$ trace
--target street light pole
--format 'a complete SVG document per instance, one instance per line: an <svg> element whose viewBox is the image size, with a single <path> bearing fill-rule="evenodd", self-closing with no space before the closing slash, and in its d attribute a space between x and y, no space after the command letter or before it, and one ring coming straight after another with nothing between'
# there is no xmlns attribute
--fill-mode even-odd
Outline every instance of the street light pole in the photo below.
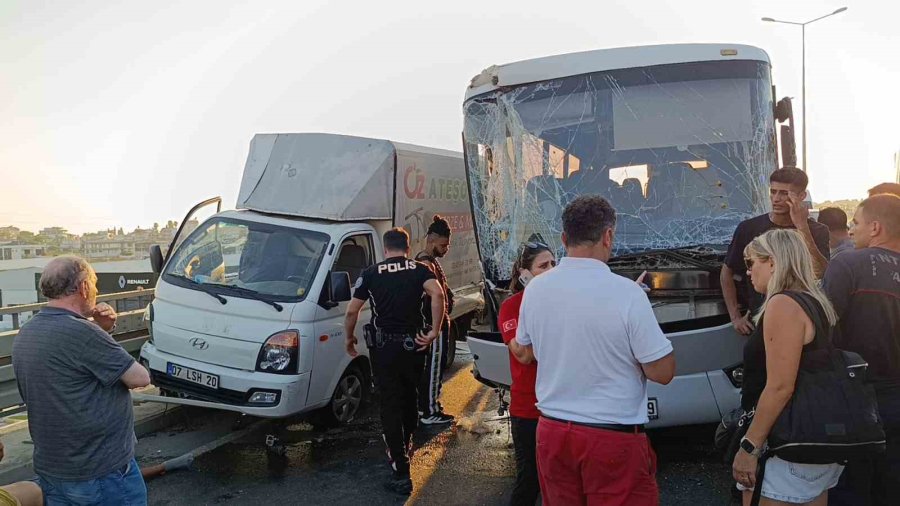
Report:
<svg viewBox="0 0 900 506"><path fill-rule="evenodd" d="M797 22L778 20L768 17L763 17L761 21L794 25L801 27L802 45L802 123L803 153L802 166L804 171L807 171L807 133L806 110L805 51L805 29L807 25L825 18L838 14L847 10L847 7L842 7L833 12L806 22Z"/></svg>
<svg viewBox="0 0 900 506"><path fill-rule="evenodd" d="M806 173L808 161L807 154L807 128L806 107L807 103L806 96L805 65L805 30L806 24L801 25L802 43L802 117L803 127L802 131L803 145L803 169Z"/></svg>

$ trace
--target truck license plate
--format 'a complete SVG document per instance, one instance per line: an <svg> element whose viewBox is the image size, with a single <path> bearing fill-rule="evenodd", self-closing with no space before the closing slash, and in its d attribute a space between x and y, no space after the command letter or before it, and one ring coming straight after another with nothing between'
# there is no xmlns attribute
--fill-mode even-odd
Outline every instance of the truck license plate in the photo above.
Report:
<svg viewBox="0 0 900 506"><path fill-rule="evenodd" d="M219 377L211 374L185 367L172 363L167 363L167 374L170 376L198 384L213 389L218 389L219 381Z"/></svg>
<svg viewBox="0 0 900 506"><path fill-rule="evenodd" d="M649 398L647 407L648 411L648 416L649 420L655 420L659 418L658 408L657 403L657 398Z"/></svg>

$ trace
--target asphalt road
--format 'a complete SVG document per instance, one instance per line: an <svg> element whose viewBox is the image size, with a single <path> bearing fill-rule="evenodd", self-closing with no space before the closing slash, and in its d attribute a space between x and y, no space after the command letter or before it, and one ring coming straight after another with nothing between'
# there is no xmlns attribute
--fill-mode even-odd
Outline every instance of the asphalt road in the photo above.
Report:
<svg viewBox="0 0 900 506"><path fill-rule="evenodd" d="M370 403L364 413L348 426L329 430L317 430L299 420L290 421L280 434L286 453L278 456L266 450L264 440L271 427L268 423L251 426L249 432L236 434L237 439L219 446L216 442L230 437L235 416L190 411L182 425L141 439L138 449L141 466L157 463L203 445L214 448L196 459L192 468L153 479L148 482L150 504L162 506L216 504L398 505L403 503L429 505L507 505L515 471L512 444L506 419L497 416L497 394L475 381L470 372L471 360L463 346L445 380L442 402L447 412L458 415L456 426L421 430L416 439L417 450L411 466L415 492L408 500L385 491L381 484L389 477L375 404ZM650 435L658 455L658 477L662 505L731 505L731 473L711 447L714 425L654 431Z"/></svg>

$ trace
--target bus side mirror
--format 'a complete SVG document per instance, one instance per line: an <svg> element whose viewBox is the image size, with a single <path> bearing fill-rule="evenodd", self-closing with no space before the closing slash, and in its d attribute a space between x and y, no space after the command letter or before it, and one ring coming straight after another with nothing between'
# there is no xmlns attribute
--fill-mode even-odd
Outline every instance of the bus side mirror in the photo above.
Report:
<svg viewBox="0 0 900 506"><path fill-rule="evenodd" d="M782 167L797 167L796 143L792 126L783 125L780 127L781 131L781 140L782 162Z"/></svg>
<svg viewBox="0 0 900 506"><path fill-rule="evenodd" d="M781 142L782 167L797 167L796 143L794 131L794 118L791 98L785 97L777 102L774 112L776 122L788 124L780 126Z"/></svg>

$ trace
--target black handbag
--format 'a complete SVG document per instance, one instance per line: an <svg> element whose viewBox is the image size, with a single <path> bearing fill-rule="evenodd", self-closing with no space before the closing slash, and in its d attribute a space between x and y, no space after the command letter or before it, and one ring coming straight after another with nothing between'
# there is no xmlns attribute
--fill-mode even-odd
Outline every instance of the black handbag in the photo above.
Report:
<svg viewBox="0 0 900 506"><path fill-rule="evenodd" d="M725 414L722 419L715 432L714 443L717 450L723 451L723 460L726 465L731 465L739 448L740 440L745 436L753 417L755 411L746 412L742 408L738 407Z"/></svg>
<svg viewBox="0 0 900 506"><path fill-rule="evenodd" d="M795 292L783 292L798 302L816 326L815 345L804 347L792 397L776 420L767 439L768 453L790 462L814 464L839 463L884 452L886 447L885 436L878 411L874 388L865 382L866 362L856 353L836 349L831 341L831 328L819 303L810 294Z"/></svg>

